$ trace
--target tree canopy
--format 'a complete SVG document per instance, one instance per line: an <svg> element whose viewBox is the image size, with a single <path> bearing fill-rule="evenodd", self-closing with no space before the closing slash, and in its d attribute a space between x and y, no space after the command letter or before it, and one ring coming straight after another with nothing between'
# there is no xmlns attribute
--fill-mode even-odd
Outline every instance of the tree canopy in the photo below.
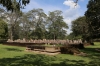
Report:
<svg viewBox="0 0 100 66"><path fill-rule="evenodd" d="M87 37L85 36L88 36L88 26L86 22L86 18L87 17L83 16L81 17L80 17L76 19L73 21L72 22L72 27L71 25L72 29L72 33L69 35L72 35L74 39L78 38L76 39L81 38L83 39Z"/></svg>
<svg viewBox="0 0 100 66"><path fill-rule="evenodd" d="M7 11L3 12L1 8L1 12L0 10L1 14L0 12L1 16L2 14L1 18L7 22L8 26L8 32L9 38L13 40L26 38L27 39L63 39L65 38L67 33L66 30L68 27L68 26L63 20L62 11L58 10L53 11L48 13L49 14L44 13L44 10L39 8L37 9L33 9L29 11L24 13L25 12L21 12L17 11L19 12L12 11L14 12L9 11L11 12Z"/></svg>
<svg viewBox="0 0 100 66"><path fill-rule="evenodd" d="M56 10L52 12L49 12L48 21L49 22L48 29L49 30L51 39L63 39L66 35L66 29L68 29L68 25L63 21L62 11L58 10Z"/></svg>
<svg viewBox="0 0 100 66"><path fill-rule="evenodd" d="M93 38L100 38L100 0L89 0L87 7L87 11L85 12L86 20L88 24L89 28L88 26L90 37Z"/></svg>
<svg viewBox="0 0 100 66"><path fill-rule="evenodd" d="M20 8L25 8L23 7L27 5L25 4L27 4L31 1L29 0L0 0L0 4L4 7L6 7L6 9L11 11L16 10L20 10Z"/></svg>

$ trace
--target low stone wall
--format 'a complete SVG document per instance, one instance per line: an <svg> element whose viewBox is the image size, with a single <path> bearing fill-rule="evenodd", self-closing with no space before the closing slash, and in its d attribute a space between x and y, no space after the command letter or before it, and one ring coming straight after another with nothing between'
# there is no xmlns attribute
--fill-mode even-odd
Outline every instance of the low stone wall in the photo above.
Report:
<svg viewBox="0 0 100 66"><path fill-rule="evenodd" d="M78 44L82 43L82 40L81 39L75 40L67 40L69 39L63 40L58 39L56 40L49 40L45 39L41 40L42 39L34 40L33 39L27 40L26 39L20 40L22 39L12 40L8 39L7 43L8 42L12 42L19 43L35 43L42 44L40 43L51 44Z"/></svg>
<svg viewBox="0 0 100 66"><path fill-rule="evenodd" d="M60 47L55 47L57 46L53 47L55 46L46 46L34 45L28 45L26 48L27 51L35 51L48 52L52 53L55 52L60 52Z"/></svg>
<svg viewBox="0 0 100 66"><path fill-rule="evenodd" d="M19 46L26 47L28 45L44 45L44 43L37 43L25 42L6 42L2 44L4 45L8 45L15 46Z"/></svg>
<svg viewBox="0 0 100 66"><path fill-rule="evenodd" d="M31 40L33 39L27 40L26 39L20 40L22 39L14 40L15 41L8 39L9 40L5 43L4 44L12 45L19 46L33 45L37 45L48 44L57 45L55 44L68 45L73 45L77 46L75 45L79 46L79 44L82 44L82 40L81 39L75 40L67 40L69 39L65 40L58 40L60 39L54 40L49 40L45 39L41 40L40 39L38 40Z"/></svg>

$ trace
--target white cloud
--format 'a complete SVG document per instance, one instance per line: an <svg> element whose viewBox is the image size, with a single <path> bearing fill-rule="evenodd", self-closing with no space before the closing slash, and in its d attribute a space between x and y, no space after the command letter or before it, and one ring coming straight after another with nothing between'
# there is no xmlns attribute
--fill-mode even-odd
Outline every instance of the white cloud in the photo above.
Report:
<svg viewBox="0 0 100 66"><path fill-rule="evenodd" d="M76 2L75 4L73 0L65 0L63 4L69 7L69 9L66 9L65 13L64 11L64 21L68 24L69 28L68 32L67 30L68 34L71 32L71 23L72 21L80 16L80 14L79 10L80 6L77 4L76 6Z"/></svg>
<svg viewBox="0 0 100 66"><path fill-rule="evenodd" d="M77 8L81 7L72 0L66 0L66 2L65 0L63 4L69 6L71 8L69 9Z"/></svg>

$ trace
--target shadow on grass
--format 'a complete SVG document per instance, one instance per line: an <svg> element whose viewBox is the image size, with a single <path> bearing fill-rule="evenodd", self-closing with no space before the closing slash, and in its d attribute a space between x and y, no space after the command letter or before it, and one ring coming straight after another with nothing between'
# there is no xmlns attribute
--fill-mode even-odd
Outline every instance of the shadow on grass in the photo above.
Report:
<svg viewBox="0 0 100 66"><path fill-rule="evenodd" d="M95 50L98 49L100 49L100 48L86 48L82 50L84 52L88 54L87 58L88 57L92 59L100 59L100 51Z"/></svg>
<svg viewBox="0 0 100 66"><path fill-rule="evenodd" d="M22 51L22 50L15 48L4 48L8 51L14 51L18 52Z"/></svg>
<svg viewBox="0 0 100 66"><path fill-rule="evenodd" d="M27 54L23 56L19 56L12 58L4 58L0 59L0 66L99 66L100 64L99 60L98 62L94 61L92 61L88 63L84 62L86 61L80 60L78 61L74 60L70 60L66 59L61 61L61 59L58 59L58 58L54 56L41 55L39 54L35 55L29 54ZM53 63L56 61L60 61L62 62Z"/></svg>
<svg viewBox="0 0 100 66"><path fill-rule="evenodd" d="M84 52L89 55L85 56L91 59L91 62L89 62L90 66L100 66L100 51L95 50L98 49L100 49L100 48L86 48L82 50Z"/></svg>

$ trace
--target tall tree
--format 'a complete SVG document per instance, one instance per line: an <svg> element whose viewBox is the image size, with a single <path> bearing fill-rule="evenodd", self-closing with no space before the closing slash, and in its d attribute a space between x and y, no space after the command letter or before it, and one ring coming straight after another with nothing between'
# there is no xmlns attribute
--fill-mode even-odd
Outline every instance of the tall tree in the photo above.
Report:
<svg viewBox="0 0 100 66"><path fill-rule="evenodd" d="M22 40L22 38L29 39L30 31L32 25L29 20L28 18L28 14L27 13L23 13L23 14L20 19L19 21L20 23L20 32L19 30L20 36L19 36Z"/></svg>
<svg viewBox="0 0 100 66"><path fill-rule="evenodd" d="M18 11L14 12L8 11L10 12L5 12L3 15L3 19L7 22L8 26L9 34L9 38L13 40L13 39L17 38L15 39L19 39L17 37L18 31L15 29L18 29L18 26L19 22L18 21L20 17L22 12ZM15 37L15 35L16 35L16 36Z"/></svg>
<svg viewBox="0 0 100 66"><path fill-rule="evenodd" d="M18 29L19 25L18 26L18 21L17 20L19 16L17 15L20 14L20 9L23 9L25 5L26 6L28 3L29 5L30 0L0 0L0 2L1 6L5 7L7 10L13 12L13 13L8 14L10 15L4 15L6 16L10 16L6 18L9 19L5 21L9 22L8 25L9 23L8 27L9 25L9 32L10 36L9 34L10 38L11 39L16 38L15 34L16 36L18 33L17 34L18 30L16 33L16 30L14 29ZM4 18L6 17L1 17ZM0 8L0 10L1 10L1 9ZM2 11L3 11L3 10L2 9ZM0 13L1 13L1 12L0 11Z"/></svg>
<svg viewBox="0 0 100 66"><path fill-rule="evenodd" d="M89 27L88 26L90 38L93 38L91 39L96 38L100 38L100 0L89 0L87 7L87 11L85 13L87 23Z"/></svg>
<svg viewBox="0 0 100 66"><path fill-rule="evenodd" d="M86 18L87 17L83 16L76 19L77 20L72 21L72 27L71 25L72 29L73 33L72 33L74 36L74 38L79 36L80 36L84 39L86 39L86 36L88 36L88 24L86 22ZM79 37L79 38L80 38L81 37Z"/></svg>
<svg viewBox="0 0 100 66"><path fill-rule="evenodd" d="M29 16L28 17L31 23L32 27L31 29L33 30L32 35L33 33L33 38L37 39L35 38L40 39L41 39L45 38L45 34L46 28L45 30L46 20L46 15L43 10L44 9L34 9L30 11L29 12Z"/></svg>
<svg viewBox="0 0 100 66"><path fill-rule="evenodd" d="M49 12L48 21L49 22L48 25L48 31L49 29L51 39L57 39L61 38L62 35L63 39L66 34L66 30L68 27L68 26L63 20L62 11L58 10L56 10L52 12Z"/></svg>

